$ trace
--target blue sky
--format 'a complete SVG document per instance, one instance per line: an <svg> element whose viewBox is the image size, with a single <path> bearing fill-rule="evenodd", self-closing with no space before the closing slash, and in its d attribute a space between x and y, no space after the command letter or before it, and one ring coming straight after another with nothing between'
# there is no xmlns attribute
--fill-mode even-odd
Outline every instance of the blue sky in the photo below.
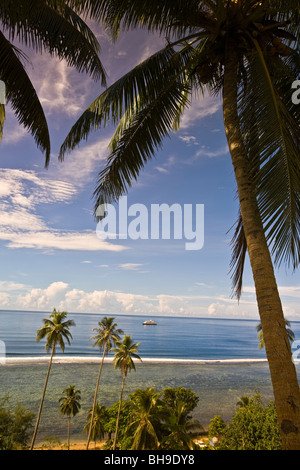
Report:
<svg viewBox="0 0 300 470"><path fill-rule="evenodd" d="M97 175L104 165L108 143L113 131L110 127L94 133L60 163L57 159L59 148L72 125L81 113L102 90L99 84L45 54L38 56L26 51L30 58L28 70L45 110L51 132L52 150L50 167L45 171L43 155L36 148L33 139L19 126L8 106L3 140L0 144L1 174L0 197L0 309L14 309L51 311L54 307L72 312L93 312L107 315L140 314L150 317L157 315L241 318L258 318L252 277L248 261L244 277L244 292L239 304L232 296L229 266L231 253L230 242L233 231L228 232L236 220L238 212L235 180L224 133L220 99L206 97L196 100L184 116L180 131L165 141L163 147L146 167L128 194L128 205L139 203L149 208L153 204L204 204L205 238L204 247L197 251L185 251L184 240L100 240L96 234L92 196ZM137 63L158 49L163 42L156 36L133 32L122 35L117 44L112 45L98 26L92 25L102 46L102 60L111 83ZM286 317L292 320L300 320L299 298L300 294L299 272L292 273L283 267L276 274Z"/></svg>

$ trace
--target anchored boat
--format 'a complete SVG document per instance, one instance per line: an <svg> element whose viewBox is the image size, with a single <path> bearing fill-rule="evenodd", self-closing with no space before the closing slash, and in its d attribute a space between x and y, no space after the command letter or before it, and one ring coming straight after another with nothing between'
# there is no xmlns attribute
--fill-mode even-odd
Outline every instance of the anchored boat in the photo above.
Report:
<svg viewBox="0 0 300 470"><path fill-rule="evenodd" d="M150 320L146 321L145 322L144 320L143 325L156 325L158 324L154 321Z"/></svg>

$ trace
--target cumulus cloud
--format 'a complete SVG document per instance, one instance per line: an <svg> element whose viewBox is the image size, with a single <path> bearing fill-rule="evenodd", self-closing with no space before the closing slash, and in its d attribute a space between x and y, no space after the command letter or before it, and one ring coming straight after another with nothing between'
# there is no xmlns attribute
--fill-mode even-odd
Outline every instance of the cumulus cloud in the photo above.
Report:
<svg viewBox="0 0 300 470"><path fill-rule="evenodd" d="M38 288L30 289L27 293L19 295L15 303L21 308L27 310L52 310L55 306L55 305L59 304L64 297L68 284L58 281L59 282L54 282L45 289Z"/></svg>
<svg viewBox="0 0 300 470"><path fill-rule="evenodd" d="M12 309L52 311L53 307L75 313L98 313L108 315L120 315L124 314L141 315L190 316L214 318L230 318L259 319L256 300L254 295L249 299L242 299L239 303L234 299L225 296L211 295L181 295L162 293L149 295L110 290L95 290L88 291L74 287L63 281L56 281L44 288L36 288L23 284L5 281L0 281L0 308L8 308ZM299 320L298 307L300 294L298 289L298 298L290 303L285 302L283 306L285 317L292 320Z"/></svg>

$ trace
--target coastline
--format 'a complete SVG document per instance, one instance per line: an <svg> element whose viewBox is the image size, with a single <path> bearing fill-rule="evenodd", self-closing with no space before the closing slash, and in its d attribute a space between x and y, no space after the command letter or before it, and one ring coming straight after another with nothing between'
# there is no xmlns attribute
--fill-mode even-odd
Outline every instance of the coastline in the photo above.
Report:
<svg viewBox="0 0 300 470"><path fill-rule="evenodd" d="M215 359L204 359L182 358L149 357L142 358L142 361L135 361L135 365L150 364L228 364L250 364L267 363L267 359L255 358ZM20 365L41 364L49 362L50 356L18 356L14 357L10 357L0 358L0 365ZM102 356L64 356L62 355L53 357L53 364L99 364L102 360ZM106 357L103 363L113 363L113 358L111 357Z"/></svg>

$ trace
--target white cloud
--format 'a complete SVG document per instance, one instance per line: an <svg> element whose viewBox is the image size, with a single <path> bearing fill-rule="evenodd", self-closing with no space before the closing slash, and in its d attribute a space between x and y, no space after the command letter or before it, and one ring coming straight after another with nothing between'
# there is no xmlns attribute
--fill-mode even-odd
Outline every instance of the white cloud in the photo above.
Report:
<svg viewBox="0 0 300 470"><path fill-rule="evenodd" d="M191 135L185 135L183 136L179 136L180 141L181 140L188 145L198 145L198 143L196 137Z"/></svg>
<svg viewBox="0 0 300 470"><path fill-rule="evenodd" d="M41 103L47 115L51 115L58 112L60 116L64 115L74 117L83 111L87 93L88 79L82 80L82 75L77 72L72 68L68 66L65 60L60 60L55 57L49 58L48 54L40 56L36 56L32 59L35 72L32 78L34 82Z"/></svg>
<svg viewBox="0 0 300 470"><path fill-rule="evenodd" d="M204 146L198 151L196 152L195 157L205 156L206 157L213 158L225 155L228 153L228 149L227 145L225 146L220 148L216 150L211 150Z"/></svg>
<svg viewBox="0 0 300 470"><path fill-rule="evenodd" d="M45 176L49 175L53 178L58 178L63 181L73 185L78 191L83 187L88 185L92 180L94 185L97 173L103 169L103 165L108 155L107 149L110 141L110 137L103 137L88 145L83 141L78 148L77 148L70 153L65 154L63 162L59 162L54 155L52 156L50 166ZM94 187L90 190L93 191Z"/></svg>
<svg viewBox="0 0 300 470"><path fill-rule="evenodd" d="M4 307L9 308L11 300L11 296L7 293L0 292L0 305L3 310Z"/></svg>
<svg viewBox="0 0 300 470"><path fill-rule="evenodd" d="M103 250L117 252L127 249L121 245L115 245L99 239L94 231L76 232L72 233L52 230L49 229L44 231L7 232L0 233L0 239L4 240L8 240L7 246L10 248L29 248L43 250L61 250L98 251Z"/></svg>
<svg viewBox="0 0 300 470"><path fill-rule="evenodd" d="M59 203L71 203L77 191L71 183L51 178L39 177L34 171L27 171L7 169L8 170L0 170L0 177L3 183L0 192L0 240L7 241L8 248L27 248L49 250L57 249L64 250L98 251L99 250L120 251L125 249L123 246L107 242L99 239L96 234L96 226L94 231L72 232L64 231L49 227L43 217L37 213L40 204Z"/></svg>
<svg viewBox="0 0 300 470"><path fill-rule="evenodd" d="M295 298L300 300L300 286L284 286L278 285L279 295L282 297L286 297ZM243 289L243 293L251 294L255 294L255 288L252 286L244 286Z"/></svg>
<svg viewBox="0 0 300 470"><path fill-rule="evenodd" d="M0 292L7 292L23 290L27 288L24 284L16 283L12 281L0 281Z"/></svg>
<svg viewBox="0 0 300 470"><path fill-rule="evenodd" d="M139 270L140 267L144 265L143 264L131 263L123 263L125 264L120 264L119 267L125 270L129 270L134 271Z"/></svg>
<svg viewBox="0 0 300 470"><path fill-rule="evenodd" d="M70 312L93 313L99 313L115 315L129 314L144 315L187 316L207 317L214 318L259 319L256 300L254 294L252 299L242 299L239 303L234 299L225 296L211 295L181 295L160 293L151 295L145 295L133 293L108 290L97 290L87 291L73 287L63 281L55 281L45 288L33 288L27 285L12 282L0 281L0 304L2 308L52 311L53 307ZM286 302L283 307L285 316L291 320L299 320L298 302L292 303Z"/></svg>
<svg viewBox="0 0 300 470"><path fill-rule="evenodd" d="M51 283L46 289L36 288L32 289L25 294L20 294L17 299L16 303L19 308L30 310L52 310L64 297L69 284L62 282L59 281Z"/></svg>
<svg viewBox="0 0 300 470"><path fill-rule="evenodd" d="M212 116L218 112L221 108L221 102L219 98L213 98L207 95L203 96L197 96L192 102L191 106L188 108L186 110L182 117L180 124L180 129L184 130L189 128L196 124L200 120L207 117Z"/></svg>

